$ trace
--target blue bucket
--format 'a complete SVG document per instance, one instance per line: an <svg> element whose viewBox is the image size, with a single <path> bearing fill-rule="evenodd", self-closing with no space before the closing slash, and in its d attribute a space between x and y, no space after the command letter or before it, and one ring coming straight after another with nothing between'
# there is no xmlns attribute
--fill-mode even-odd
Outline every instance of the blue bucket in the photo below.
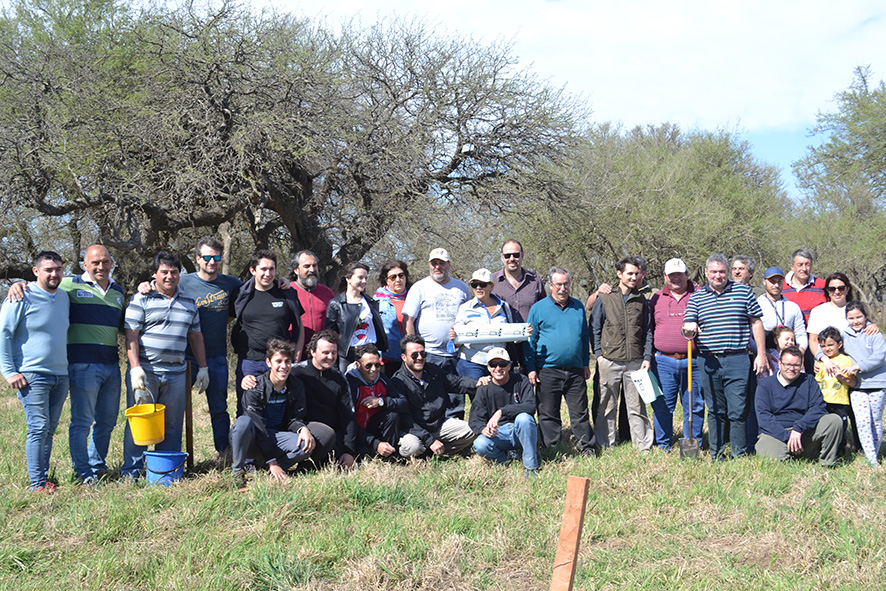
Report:
<svg viewBox="0 0 886 591"><path fill-rule="evenodd" d="M160 484L168 486L183 479L184 465L188 456L187 452L159 451L145 451L146 479L149 484Z"/></svg>

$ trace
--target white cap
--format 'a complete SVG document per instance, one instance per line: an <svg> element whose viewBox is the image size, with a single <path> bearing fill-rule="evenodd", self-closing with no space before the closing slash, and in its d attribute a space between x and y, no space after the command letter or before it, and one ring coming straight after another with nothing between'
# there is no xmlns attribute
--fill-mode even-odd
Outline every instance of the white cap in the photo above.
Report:
<svg viewBox="0 0 886 591"><path fill-rule="evenodd" d="M504 360L510 362L511 360L509 355L506 349L501 347L494 347L488 351L486 355L487 363L495 359L499 359Z"/></svg>
<svg viewBox="0 0 886 591"><path fill-rule="evenodd" d="M665 263L664 274L667 275L674 273L688 273L688 269L685 263L679 258L672 258Z"/></svg>
<svg viewBox="0 0 886 591"><path fill-rule="evenodd" d="M428 262L437 259L442 260L446 262L450 262L450 256L447 250L440 248L435 248L430 252Z"/></svg>
<svg viewBox="0 0 886 591"><path fill-rule="evenodd" d="M478 281L484 283L492 283L492 273L488 269L482 268L477 270L473 273L470 281Z"/></svg>

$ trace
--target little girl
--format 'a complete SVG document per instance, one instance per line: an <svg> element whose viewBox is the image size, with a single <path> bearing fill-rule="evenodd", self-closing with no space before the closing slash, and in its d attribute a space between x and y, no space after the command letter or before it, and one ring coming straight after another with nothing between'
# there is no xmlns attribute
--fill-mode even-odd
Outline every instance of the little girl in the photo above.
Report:
<svg viewBox="0 0 886 591"><path fill-rule="evenodd" d="M850 402L850 388L854 388L857 384L857 376L853 373L843 373L854 364L853 360L843 352L843 339L839 330L834 327L827 327L820 332L818 336L819 346L828 362L817 363L816 379L819 384L828 412L836 414L841 417L845 428L847 424L847 419L852 418L853 436L857 442L857 432L855 418L852 414Z"/></svg>
<svg viewBox="0 0 886 591"><path fill-rule="evenodd" d="M846 304L846 315L848 326L843 332L844 349L854 362L851 366L843 370L845 375L852 372L857 372L858 384L850 393L851 406L858 423L858 433L861 446L868 461L875 466L879 465L878 455L883 433L882 417L886 400L886 341L880 332L870 335L863 334L868 321L866 308L861 302L853 301Z"/></svg>
<svg viewBox="0 0 886 591"><path fill-rule="evenodd" d="M776 347L768 349L768 356L769 366L768 373L764 372L760 377L778 374L780 351L786 347L795 345L795 335L792 329L787 326L782 325L775 328L771 331L772 339Z"/></svg>

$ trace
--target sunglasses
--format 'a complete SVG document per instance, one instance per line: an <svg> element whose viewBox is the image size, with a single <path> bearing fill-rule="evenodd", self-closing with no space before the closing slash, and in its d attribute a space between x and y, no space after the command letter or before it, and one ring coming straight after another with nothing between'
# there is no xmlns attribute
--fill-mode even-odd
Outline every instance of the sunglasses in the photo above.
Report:
<svg viewBox="0 0 886 591"><path fill-rule="evenodd" d="M205 262L214 261L218 262L222 259L221 255L201 255L200 258L202 258Z"/></svg>
<svg viewBox="0 0 886 591"><path fill-rule="evenodd" d="M488 282L472 282L470 285L472 289L483 288L489 287L490 283Z"/></svg>
<svg viewBox="0 0 886 591"><path fill-rule="evenodd" d="M423 350L422 351L412 352L411 355L412 360L416 360L420 358L426 358L427 356L427 351Z"/></svg>
<svg viewBox="0 0 886 591"><path fill-rule="evenodd" d="M367 364L362 364L362 367L368 370L379 369L382 367L381 363L365 363Z"/></svg>
<svg viewBox="0 0 886 591"><path fill-rule="evenodd" d="M515 253L502 253L502 257L505 259L515 258L519 258L521 257L521 253L517 252Z"/></svg>
<svg viewBox="0 0 886 591"><path fill-rule="evenodd" d="M502 360L495 360L487 362L488 368L505 368L510 365L510 362Z"/></svg>
<svg viewBox="0 0 886 591"><path fill-rule="evenodd" d="M387 276L387 280L391 281L394 280L398 279L402 279L406 278L404 273L399 273L397 274L391 274Z"/></svg>
<svg viewBox="0 0 886 591"><path fill-rule="evenodd" d="M834 286L828 286L827 289L830 293L833 293L839 291L846 291L848 286L844 285L836 285Z"/></svg>

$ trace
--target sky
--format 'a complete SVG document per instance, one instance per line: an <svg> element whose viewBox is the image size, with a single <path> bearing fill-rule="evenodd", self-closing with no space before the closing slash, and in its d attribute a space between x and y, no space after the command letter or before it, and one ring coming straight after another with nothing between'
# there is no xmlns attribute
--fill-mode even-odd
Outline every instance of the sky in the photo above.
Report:
<svg viewBox="0 0 886 591"><path fill-rule="evenodd" d="M712 0L624 0L620 2L591 0L450 0L443 2L407 0L339 0L320 4L283 0L268 0L277 9L336 22L355 18L364 26L392 16L423 19L445 33L470 36L478 43L509 40L519 61L553 84L587 100L595 122L619 122L626 126L673 123L685 130L724 130L737 133L750 143L756 158L780 168L790 195L799 196L789 167L817 140L808 136L818 113L835 110L834 95L850 86L856 66L870 66L874 82L886 78L886 3L881 1L759 0L728 1Z"/></svg>

